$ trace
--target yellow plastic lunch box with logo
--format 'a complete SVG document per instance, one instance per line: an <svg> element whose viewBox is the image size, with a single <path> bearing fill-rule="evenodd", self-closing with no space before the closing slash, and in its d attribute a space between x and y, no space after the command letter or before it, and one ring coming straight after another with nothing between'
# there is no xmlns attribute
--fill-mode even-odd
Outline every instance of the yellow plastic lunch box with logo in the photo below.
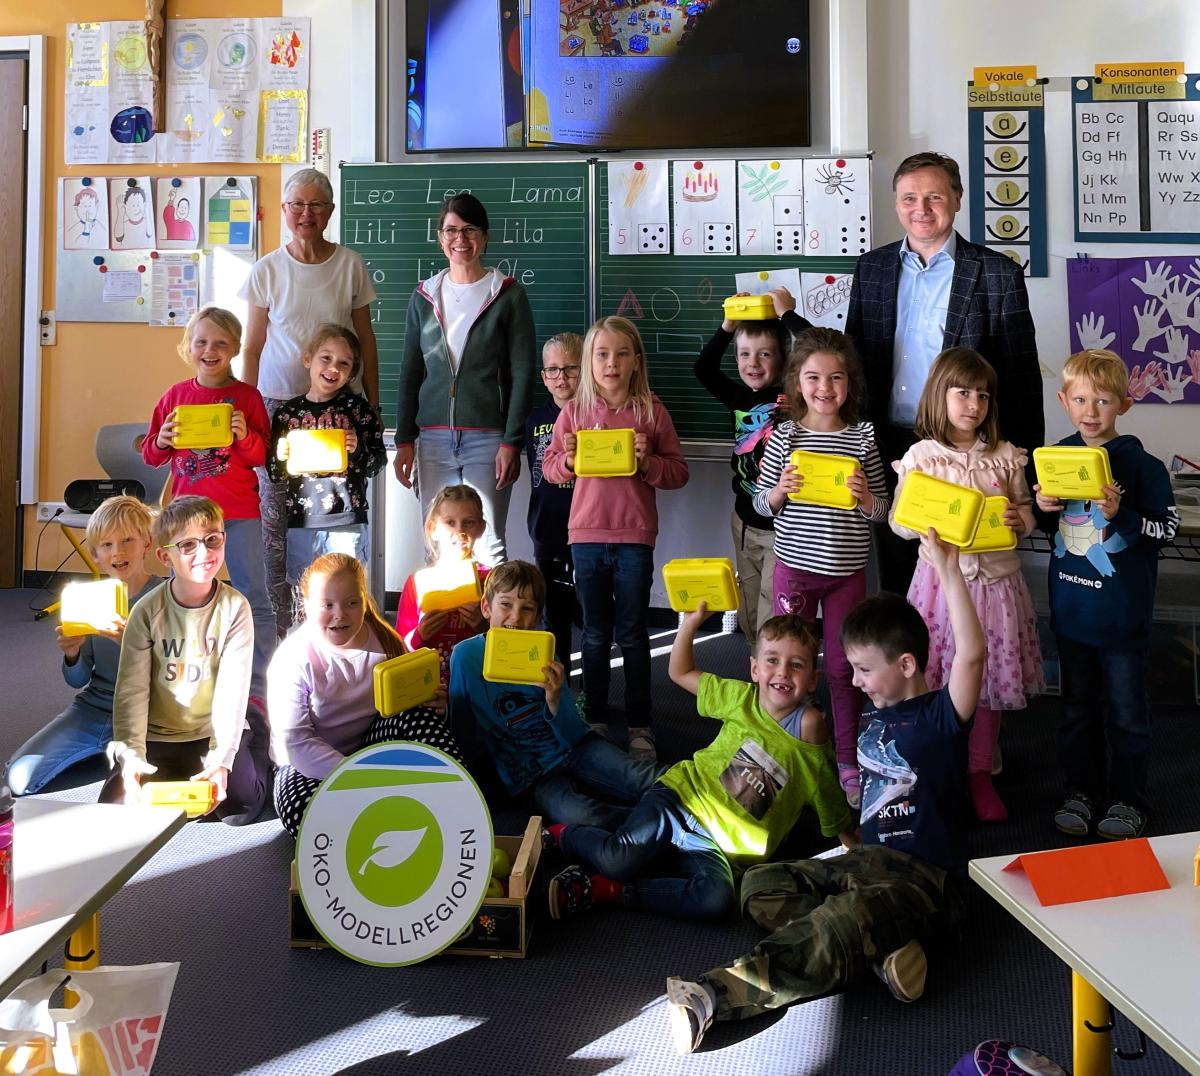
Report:
<svg viewBox="0 0 1200 1076"><path fill-rule="evenodd" d="M725 299L723 303L724 317L732 321L764 320L776 317L774 303L770 295L735 295Z"/></svg>
<svg viewBox="0 0 1200 1076"><path fill-rule="evenodd" d="M1104 447L1074 446L1047 446L1033 449L1033 458L1040 490L1043 495L1068 500L1100 500L1104 497L1103 486L1114 484L1107 451Z"/></svg>
<svg viewBox="0 0 1200 1076"><path fill-rule="evenodd" d="M483 595L474 559L467 558L460 560L445 560L415 573L415 581L419 597L418 603L420 612L448 611L470 603L478 602Z"/></svg>
<svg viewBox="0 0 1200 1076"><path fill-rule="evenodd" d="M678 612L693 612L702 601L711 612L737 609L738 597L732 562L727 558L677 558L666 563L661 569L671 608Z"/></svg>
<svg viewBox="0 0 1200 1076"><path fill-rule="evenodd" d="M895 509L895 520L903 526L923 534L932 526L942 540L961 548L970 545L974 538L983 512L985 496L981 491L946 481L915 471L906 475Z"/></svg>
<svg viewBox="0 0 1200 1076"><path fill-rule="evenodd" d="M962 548L962 552L974 554L1011 549L1017 545L1017 533L1003 523L1003 515L1008 506L1008 498L1001 496L987 496L976 532L970 544Z"/></svg>
<svg viewBox="0 0 1200 1076"><path fill-rule="evenodd" d="M128 587L123 581L111 577L92 581L69 583L63 589L60 601L60 618L63 635L67 637L76 637L99 633L110 628L116 618L128 617Z"/></svg>
<svg viewBox="0 0 1200 1076"><path fill-rule="evenodd" d="M790 462L804 479L804 484L800 492L787 494L790 501L816 504L842 509L854 509L857 505L857 500L846 484L846 480L860 465L854 457L801 450L794 450L790 456Z"/></svg>
<svg viewBox="0 0 1200 1076"><path fill-rule="evenodd" d="M436 651L426 646L378 663L374 668L373 677L375 708L381 715L391 716L431 701L440 687L440 660Z"/></svg>
<svg viewBox="0 0 1200 1076"><path fill-rule="evenodd" d="M346 471L348 458L346 446L346 434L344 429L327 428L323 429L294 429L287 434L288 452L286 467L289 475L342 473Z"/></svg>
<svg viewBox="0 0 1200 1076"><path fill-rule="evenodd" d="M575 474L581 477L616 477L633 475L638 468L634 448L634 429L618 429L580 429L576 431Z"/></svg>
<svg viewBox="0 0 1200 1076"><path fill-rule="evenodd" d="M174 409L174 418L178 426L173 447L178 449L203 449L227 447L233 443L232 421L233 407L227 403L189 405L181 404Z"/></svg>
<svg viewBox="0 0 1200 1076"><path fill-rule="evenodd" d="M555 659L555 637L546 631L491 628L486 632L483 665L483 678L491 682L542 685L545 679L541 670Z"/></svg>
<svg viewBox="0 0 1200 1076"><path fill-rule="evenodd" d="M190 819L209 812L216 805L216 788L210 781L204 780L187 781L149 782L141 786L139 792L139 800L143 805L167 807L183 810Z"/></svg>

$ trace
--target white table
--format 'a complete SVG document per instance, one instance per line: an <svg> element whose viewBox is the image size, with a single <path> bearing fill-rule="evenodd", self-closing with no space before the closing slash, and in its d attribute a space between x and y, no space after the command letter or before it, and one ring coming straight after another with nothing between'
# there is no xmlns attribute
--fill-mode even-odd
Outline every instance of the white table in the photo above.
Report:
<svg viewBox="0 0 1200 1076"><path fill-rule="evenodd" d="M969 866L970 877L1073 970L1074 1016L1074 1076L1108 1076L1112 1068L1108 1033L1097 1034L1083 1026L1084 1019L1099 1027L1108 1023L1107 1000L1190 1073L1200 1074L1200 889L1194 885L1193 858L1200 843L1200 831L1153 838L1149 840L1171 886L1167 890L1046 907L1041 905L1024 870L1003 871L1016 854L973 860Z"/></svg>
<svg viewBox="0 0 1200 1076"><path fill-rule="evenodd" d="M14 929L0 937L0 999L9 994L76 931L88 929L103 904L185 824L183 812L167 808L73 803L37 797L24 797L16 800L14 846Z"/></svg>

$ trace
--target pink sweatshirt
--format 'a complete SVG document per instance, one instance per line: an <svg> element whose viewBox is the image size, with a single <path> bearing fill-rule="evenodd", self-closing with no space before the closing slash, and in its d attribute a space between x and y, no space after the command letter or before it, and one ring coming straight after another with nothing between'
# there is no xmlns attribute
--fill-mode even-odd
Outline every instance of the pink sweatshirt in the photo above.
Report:
<svg viewBox="0 0 1200 1076"><path fill-rule="evenodd" d="M568 543L624 543L654 546L658 530L655 489L678 489L687 483L689 473L672 420L657 396L652 396L652 412L649 420L637 421L631 402L615 411L601 400L591 415L577 416L577 401L570 401L560 413L543 460L543 476L552 483L576 480L568 525ZM612 429L631 428L648 436L648 452L637 473L627 477L576 477L566 463L564 436L580 429Z"/></svg>

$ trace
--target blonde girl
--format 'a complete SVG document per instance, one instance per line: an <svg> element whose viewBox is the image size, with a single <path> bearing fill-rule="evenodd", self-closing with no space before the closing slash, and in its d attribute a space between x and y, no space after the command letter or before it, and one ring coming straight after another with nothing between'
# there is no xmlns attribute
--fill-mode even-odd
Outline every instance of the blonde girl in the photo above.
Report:
<svg viewBox="0 0 1200 1076"><path fill-rule="evenodd" d="M899 476L897 499L909 472L919 472L1008 499L1002 520L1020 536L1030 535L1034 526L1031 495L1024 474L1027 453L999 437L995 371L980 354L970 349L956 346L940 353L931 369L918 407L915 432L919 440L895 466ZM984 680L968 742L968 783L975 812L980 821L999 822L1007 818L1007 809L995 791L990 773L1000 725L1000 711L1025 708L1028 698L1044 691L1043 667L1032 602L1014 549L960 555L959 564L989 643ZM921 556L908 591L908 599L921 613L931 633L926 680L932 691L946 683L954 657L954 642L944 596L934 568ZM921 537L891 520L891 529L904 538Z"/></svg>
<svg viewBox="0 0 1200 1076"><path fill-rule="evenodd" d="M681 488L688 480L688 470L671 418L659 399L650 390L643 343L636 326L622 317L601 318L588 329L583 346L581 376L577 394L562 408L543 462L543 476L551 482L576 481L567 529L578 597L583 615L583 672L589 722L604 726L609 718L610 651L614 638L624 657L625 706L630 752L635 758L655 759L650 686L650 652L647 616L658 522L655 491ZM619 477L575 477L577 429L634 429L635 474Z"/></svg>
<svg viewBox="0 0 1200 1076"><path fill-rule="evenodd" d="M828 680L839 780L851 806L858 808L861 794L857 744L863 696L853 684L853 673L839 638L842 620L866 595L866 569L871 543L871 524L887 521L888 502L884 473L872 424L861 419L866 382L849 337L829 328L810 328L795 337L784 378L786 402L765 449L753 504L756 511L774 518L774 614L795 614L814 621L820 608L824 647L824 674ZM793 500L790 495L803 493L805 477L790 461L793 450L851 456L858 464L845 483L855 502L851 509Z"/></svg>
<svg viewBox="0 0 1200 1076"><path fill-rule="evenodd" d="M256 388L235 378L231 364L241 348L241 325L234 313L211 305L192 314L177 350L196 375L171 387L156 404L141 450L146 463L155 467L170 464L170 498L188 495L207 496L221 508L225 523L225 561L233 587L249 601L256 626L250 702L260 713L265 712L265 673L278 636L274 614L266 584L256 468L265 463L270 426L263 399ZM194 449L175 447L181 429L175 411L179 405L231 404L233 442L225 447Z"/></svg>
<svg viewBox="0 0 1200 1076"><path fill-rule="evenodd" d="M479 601L475 600L451 610L421 612L421 600L425 592L437 583L436 566L451 561L474 560L475 545L486 531L487 524L481 497L472 486L461 484L444 487L430 501L425 520L425 540L428 556L434 567L412 572L403 586L395 628L409 648L431 647L437 650L441 658L443 687L448 683L450 652L457 643L483 631L484 620ZM490 569L474 563L481 587Z"/></svg>
<svg viewBox="0 0 1200 1076"><path fill-rule="evenodd" d="M295 837L308 802L321 782L346 756L363 747L392 740L414 740L436 747L462 762L461 752L444 722L445 698L443 689L433 703L383 718L374 706L373 669L379 662L407 651L403 641L381 616L368 591L365 572L359 560L346 554L332 553L317 558L302 575L300 588L306 614L304 623L280 645L270 665L268 678L273 754L278 767L273 788L278 815L286 831Z"/></svg>

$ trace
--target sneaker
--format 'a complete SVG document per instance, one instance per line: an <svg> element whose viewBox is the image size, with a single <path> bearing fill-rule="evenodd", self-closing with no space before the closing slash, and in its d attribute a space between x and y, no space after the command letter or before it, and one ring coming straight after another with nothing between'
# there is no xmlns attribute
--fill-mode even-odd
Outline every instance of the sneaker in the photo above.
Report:
<svg viewBox="0 0 1200 1076"><path fill-rule="evenodd" d="M580 865L570 865L550 879L548 894L549 912L553 920L567 918L589 909L592 905L590 877Z"/></svg>
<svg viewBox="0 0 1200 1076"><path fill-rule="evenodd" d="M646 761L653 762L657 761L656 747L654 734L652 729L648 727L629 727L628 753L636 761Z"/></svg>
<svg viewBox="0 0 1200 1076"><path fill-rule="evenodd" d="M1092 818L1092 804L1090 798L1082 793L1074 792L1068 794L1054 814L1054 823L1058 830L1071 836L1086 836L1090 833Z"/></svg>
<svg viewBox="0 0 1200 1076"><path fill-rule="evenodd" d="M918 1000L923 994L927 972L927 962L924 950L919 941L913 940L887 955L882 964L876 966L876 973L885 983L891 993L897 1000L908 1003Z"/></svg>
<svg viewBox="0 0 1200 1076"><path fill-rule="evenodd" d="M1119 840L1139 837L1143 833L1147 819L1146 813L1128 805L1115 802L1108 810L1104 818L1099 821L1096 828L1097 835L1109 840Z"/></svg>
<svg viewBox="0 0 1200 1076"><path fill-rule="evenodd" d="M859 768L856 764L846 763L838 763L838 770L839 782L846 796L850 808L859 809L861 802L861 777Z"/></svg>
<svg viewBox="0 0 1200 1076"><path fill-rule="evenodd" d="M699 983L686 981L676 977L668 977L666 990L668 1019L673 1040L679 1053L688 1054L696 1050L708 1028L712 1025L715 1014L715 1005L708 991Z"/></svg>

